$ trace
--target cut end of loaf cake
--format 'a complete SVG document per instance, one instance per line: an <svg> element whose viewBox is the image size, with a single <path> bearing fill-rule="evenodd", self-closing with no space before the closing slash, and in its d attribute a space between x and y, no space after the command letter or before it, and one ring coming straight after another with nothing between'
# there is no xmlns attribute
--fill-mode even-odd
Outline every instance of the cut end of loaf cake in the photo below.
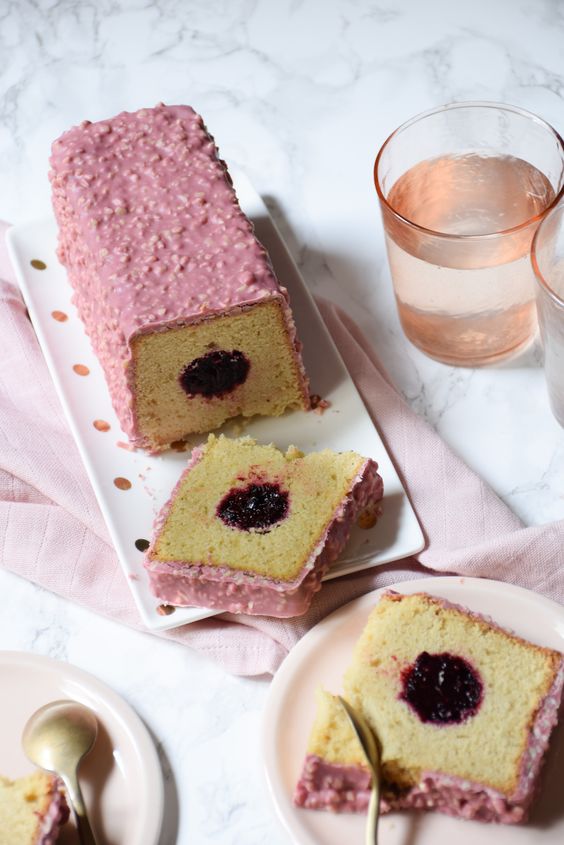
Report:
<svg viewBox="0 0 564 845"><path fill-rule="evenodd" d="M0 776L0 842L9 845L53 845L57 841L62 825L68 820L69 812L62 789L62 784L56 776L41 771L38 771L14 781Z"/></svg>
<svg viewBox="0 0 564 845"><path fill-rule="evenodd" d="M146 562L153 590L160 599L172 604L208 606L231 611L290 616L305 612L327 568L340 552L358 513L382 498L382 482L375 463L353 452L335 453L328 450L305 456L292 446L285 454L271 445L260 445L250 438L230 439L211 435L204 447L196 451L167 504L157 519L154 537Z"/></svg>
<svg viewBox="0 0 564 845"><path fill-rule="evenodd" d="M132 340L135 427L142 435L144 445L154 450L161 449L193 432L208 432L221 426L226 420L239 415L249 417L255 415L278 416L290 408L308 409L309 401L286 319L286 303L280 296L263 303L236 309L231 313L183 326L140 332Z"/></svg>
<svg viewBox="0 0 564 845"><path fill-rule="evenodd" d="M374 609L354 651L353 660L344 678L345 697L369 722L381 744L383 789L382 809L435 809L453 816L484 821L515 823L525 821L551 733L557 721L564 678L564 658L560 653L530 643L506 631L479 615L426 594L402 595L387 592ZM366 767L358 757L359 747L337 702L326 693L319 699L319 706L295 800L301 806L340 810L363 809L367 803Z"/></svg>

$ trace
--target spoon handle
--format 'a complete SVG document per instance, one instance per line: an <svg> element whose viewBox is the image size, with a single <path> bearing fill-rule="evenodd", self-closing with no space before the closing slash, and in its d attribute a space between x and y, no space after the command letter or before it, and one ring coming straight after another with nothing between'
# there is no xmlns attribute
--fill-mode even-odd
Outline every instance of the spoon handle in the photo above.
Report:
<svg viewBox="0 0 564 845"><path fill-rule="evenodd" d="M379 816L380 790L378 781L373 775L373 785L370 796L368 809L366 829L365 840L366 845L378 845L378 836L377 832Z"/></svg>
<svg viewBox="0 0 564 845"><path fill-rule="evenodd" d="M97 845L89 822L87 816L80 816L76 813L76 822L80 845Z"/></svg>
<svg viewBox="0 0 564 845"><path fill-rule="evenodd" d="M73 808L80 845L96 845L96 841L86 813L86 809L76 772L63 777L72 808Z"/></svg>

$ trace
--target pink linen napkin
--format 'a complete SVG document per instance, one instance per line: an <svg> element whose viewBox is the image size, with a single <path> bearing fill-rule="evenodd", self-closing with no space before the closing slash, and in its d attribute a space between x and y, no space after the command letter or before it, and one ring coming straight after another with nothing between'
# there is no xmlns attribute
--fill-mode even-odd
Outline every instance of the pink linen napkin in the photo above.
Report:
<svg viewBox="0 0 564 845"><path fill-rule="evenodd" d="M317 595L308 614L295 620L223 615L166 632L161 635L203 652L235 674L254 675L274 673L288 651L308 629L336 608L362 594L391 583L437 573L454 573L498 579L522 585L564 603L564 521L526 529L496 495L445 445L435 431L409 409L389 381L369 345L356 326L332 305L320 303L323 317L399 471L425 533L426 548L419 556L328 582ZM0 566L88 608L139 629L142 625L64 416L24 306L16 287L0 230L0 291Z"/></svg>

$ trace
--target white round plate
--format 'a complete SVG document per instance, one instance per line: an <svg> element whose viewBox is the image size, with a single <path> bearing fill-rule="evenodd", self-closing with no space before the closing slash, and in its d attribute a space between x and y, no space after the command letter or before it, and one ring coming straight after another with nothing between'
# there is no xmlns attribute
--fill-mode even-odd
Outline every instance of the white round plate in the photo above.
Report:
<svg viewBox="0 0 564 845"><path fill-rule="evenodd" d="M350 661L352 649L382 591L378 590L350 603L334 613L308 632L287 657L274 679L266 702L263 741L267 778L279 816L295 842L301 845L353 845L364 842L364 816L299 809L292 804L292 794L300 773L314 714L314 691L319 684L335 693L341 691L341 678ZM561 724L553 736L539 796L534 806L530 822L524 826L490 825L453 819L438 813L393 813L381 819L378 845L477 845L561 845L564 839L564 728ZM386 588L407 594L422 591L447 599L490 617L503 626L535 643L564 651L564 608L532 592L500 582L460 577L423 578Z"/></svg>
<svg viewBox="0 0 564 845"><path fill-rule="evenodd" d="M91 708L98 718L99 732L94 748L80 767L80 779L90 819L99 845L156 845L161 831L164 797L162 772L154 744L144 724L130 706L111 689L93 676L69 664L38 655L22 652L0 652L0 774L13 779L34 770L21 749L21 736L26 721L36 709L56 699L73 699ZM73 824L69 821L59 845L73 845L78 842Z"/></svg>

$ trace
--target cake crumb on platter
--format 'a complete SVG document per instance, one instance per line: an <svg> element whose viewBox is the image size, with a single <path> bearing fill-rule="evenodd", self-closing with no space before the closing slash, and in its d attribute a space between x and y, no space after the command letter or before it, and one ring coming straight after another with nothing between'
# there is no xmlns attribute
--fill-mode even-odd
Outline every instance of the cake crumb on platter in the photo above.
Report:
<svg viewBox="0 0 564 845"><path fill-rule="evenodd" d="M178 441L174 441L170 444L170 448L175 451L180 453L185 452L188 448L188 443L184 440L180 440Z"/></svg>
<svg viewBox="0 0 564 845"><path fill-rule="evenodd" d="M331 402L327 400L323 399L317 394L311 394L310 397L311 410L316 414L321 415L331 406Z"/></svg>
<svg viewBox="0 0 564 845"><path fill-rule="evenodd" d="M116 440L116 446L127 451L131 452L136 451L136 448L130 443L118 440L117 442Z"/></svg>
<svg viewBox="0 0 564 845"><path fill-rule="evenodd" d="M371 529L376 525L379 518L383 512L382 507L378 505L379 506L366 508L358 517L357 522L358 527L362 529Z"/></svg>

